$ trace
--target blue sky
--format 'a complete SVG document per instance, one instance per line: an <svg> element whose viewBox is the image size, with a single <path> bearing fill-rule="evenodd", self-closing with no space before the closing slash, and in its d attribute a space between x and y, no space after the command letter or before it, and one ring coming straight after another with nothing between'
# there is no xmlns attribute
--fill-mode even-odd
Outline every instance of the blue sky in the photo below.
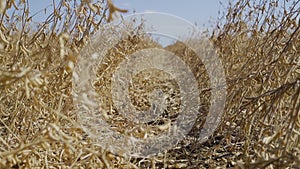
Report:
<svg viewBox="0 0 300 169"><path fill-rule="evenodd" d="M134 10L137 12L153 11L158 12L162 12L172 14L186 19L193 23L197 23L200 27L204 24L209 27L209 20L216 20L218 16L218 12L221 7L218 0L126 0L128 1L122 0L115 0L114 2L118 5L123 8L129 9L131 14Z"/></svg>
<svg viewBox="0 0 300 169"><path fill-rule="evenodd" d="M218 11L223 11L225 6L227 6L229 0L118 0L113 0L115 5L121 8L128 9L129 13L123 15L132 14L134 11L139 12L145 12L149 11L162 12L172 14L183 18L193 23L197 23L199 28L210 28L210 21L215 22L219 16ZM31 8L31 14L33 14L37 11L41 10L48 6L49 11L53 9L48 5L52 5L52 0L29 0ZM47 16L44 13L44 12L40 12L33 20L40 21ZM61 0L53 0L57 3ZM225 5L223 7L220 3L220 1ZM287 3L288 7L291 3ZM283 5L281 0L281 4L279 5Z"/></svg>
<svg viewBox="0 0 300 169"><path fill-rule="evenodd" d="M197 23L198 26L202 28L207 28L211 25L209 21L216 21L218 15L218 11L223 8L219 5L219 0L113 0L115 5L121 8L128 9L131 15L134 11L139 12L147 12L151 11L168 13L184 18L193 23ZM30 6L32 11L32 14L39 10L43 9L51 4L53 0L31 0ZM42 20L45 16L44 12L41 12L33 19L37 21ZM49 7L49 11L52 9ZM59 2L59 0L54 1Z"/></svg>

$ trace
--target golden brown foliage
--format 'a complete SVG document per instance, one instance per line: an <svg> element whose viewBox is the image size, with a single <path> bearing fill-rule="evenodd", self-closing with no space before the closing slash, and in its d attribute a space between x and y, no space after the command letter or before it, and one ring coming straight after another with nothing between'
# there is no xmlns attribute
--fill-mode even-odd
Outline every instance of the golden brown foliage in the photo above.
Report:
<svg viewBox="0 0 300 169"><path fill-rule="evenodd" d="M210 139L200 146L195 138L185 140L173 149L160 155L147 159L141 159L137 158L127 159L114 155L102 149L100 145L93 142L81 128L72 104L72 72L77 60L78 53L87 42L89 38L111 19L114 12L127 12L114 6L111 1L107 3L103 1L96 2L84 1L77 3L67 0L53 6L53 13L35 28L31 24L32 16L29 15L29 4L26 0L15 1L7 0L5 8L0 0L1 23L0 28L0 168L152 168L213 168L217 167L256 168L282 168L286 167L295 168L300 165L300 67L299 63L300 35L299 26L300 2L283 0L261 1L239 0L228 6L224 20L220 21L211 38L223 63L226 74L228 86L226 107L223 120L218 129ZM152 42L148 44L141 39L134 41L136 49L131 46L131 39L125 39L124 46L125 53L130 53L146 46L157 45ZM192 54L180 42L166 48L184 58ZM19 15L8 11L20 11Z"/></svg>

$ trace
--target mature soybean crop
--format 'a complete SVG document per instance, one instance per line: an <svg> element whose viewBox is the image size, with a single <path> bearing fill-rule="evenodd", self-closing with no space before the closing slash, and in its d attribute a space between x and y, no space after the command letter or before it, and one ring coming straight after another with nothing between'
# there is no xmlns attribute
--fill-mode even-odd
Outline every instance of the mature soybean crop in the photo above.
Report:
<svg viewBox="0 0 300 169"><path fill-rule="evenodd" d="M124 158L104 150L83 131L73 106L72 91L72 75L79 53L93 35L111 21L116 13L126 12L126 10L117 8L111 1L75 1L63 0L58 4L53 4L52 12L44 21L37 24L32 23L28 0L0 0L0 148L0 168L159 168L214 168L218 167L255 168L296 168L300 166L300 32L300 1L278 0L253 1L247 0L238 0L226 5L223 15L210 33L210 39L218 53L225 71L227 84L227 93L226 104L221 123L210 138L202 144L198 144L196 135L205 117L201 116L187 138L170 150L150 158ZM111 69L99 66L99 74L105 71L108 75L115 63L126 54L153 46L163 48L140 30L135 30L117 45L119 50L110 50L108 58L116 59L108 63ZM165 48L188 60L193 57L194 52L182 43L178 42ZM109 116L110 122L122 132L123 120L116 120L120 116L116 113ZM194 70L193 74L206 74L200 60ZM104 86L110 83L107 76L95 84ZM206 75L198 82L208 86ZM209 89L199 97L209 98ZM205 116L208 103L204 101L203 111ZM102 88L97 92L104 95L107 91ZM137 96L137 102L147 107L147 102L139 101ZM136 132L132 134L143 137L143 133ZM197 37L191 40L197 41Z"/></svg>

